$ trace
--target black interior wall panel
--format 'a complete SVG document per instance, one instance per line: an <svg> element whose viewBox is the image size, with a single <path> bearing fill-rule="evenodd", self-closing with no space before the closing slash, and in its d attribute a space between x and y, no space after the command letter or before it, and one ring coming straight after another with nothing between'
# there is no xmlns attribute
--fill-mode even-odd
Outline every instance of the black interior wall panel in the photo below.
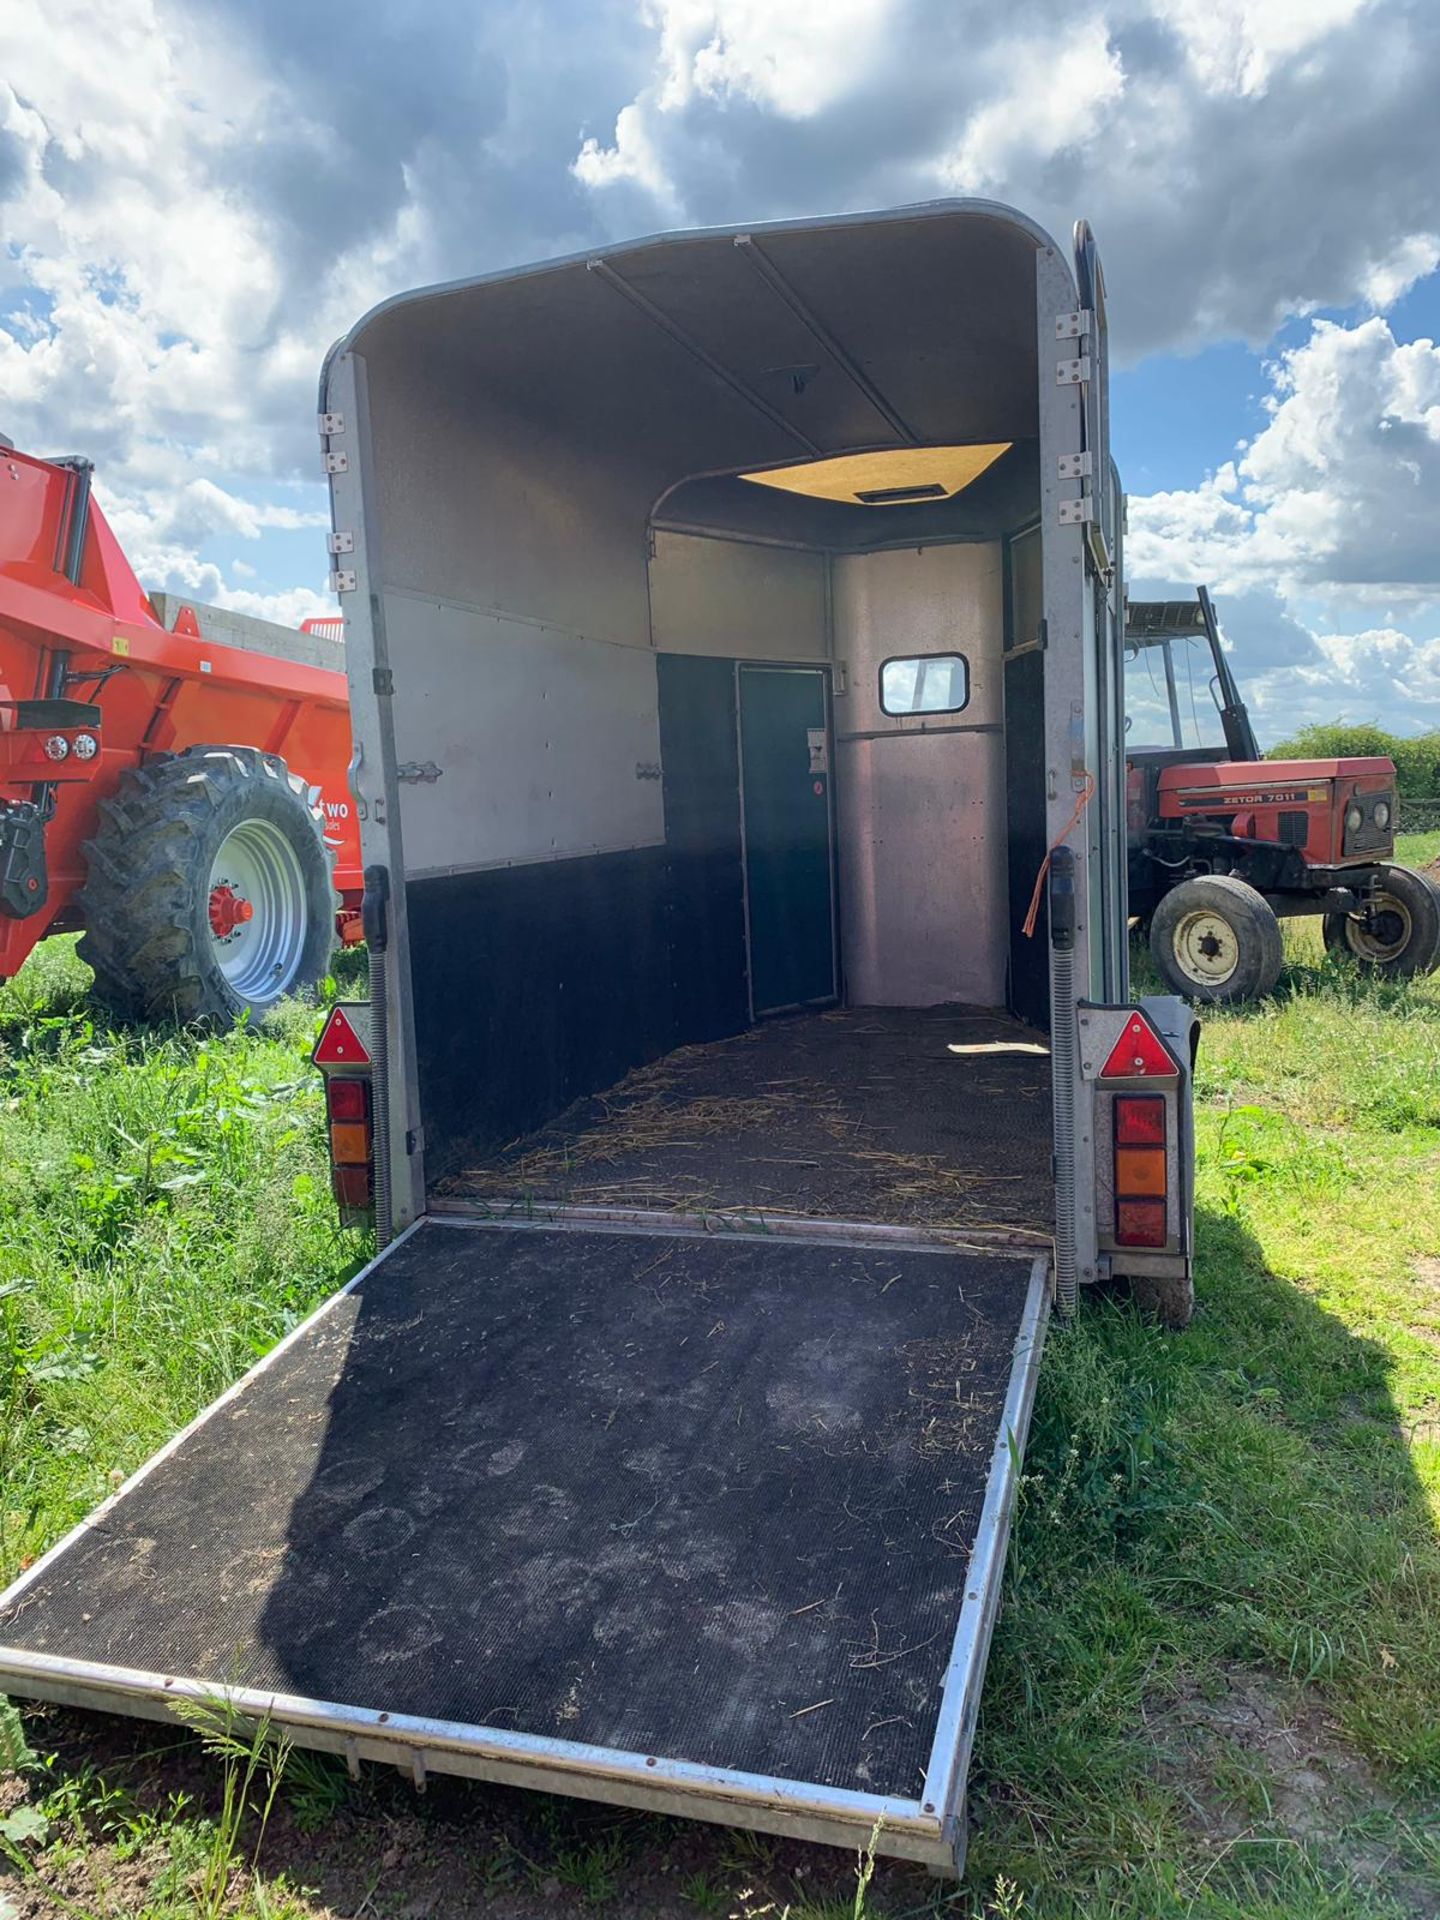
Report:
<svg viewBox="0 0 1440 1920"><path fill-rule="evenodd" d="M676 1044L709 1041L738 1032L748 1021L748 1012L734 660L662 653L657 659L667 852L667 932Z"/></svg>
<svg viewBox="0 0 1440 1920"><path fill-rule="evenodd" d="M426 1132L427 1178L443 1176L463 1149L500 1147L675 1045L668 919L666 849L659 847L416 881L407 884L421 1106Z"/></svg>
<svg viewBox="0 0 1440 1920"><path fill-rule="evenodd" d="M1050 1025L1048 915L1043 901L1033 938L1027 939L1022 930L1038 872L1046 853L1046 833L1043 651L1035 649L1005 658L1005 681L1008 887L1010 922L1010 1009L1020 1018L1047 1031Z"/></svg>

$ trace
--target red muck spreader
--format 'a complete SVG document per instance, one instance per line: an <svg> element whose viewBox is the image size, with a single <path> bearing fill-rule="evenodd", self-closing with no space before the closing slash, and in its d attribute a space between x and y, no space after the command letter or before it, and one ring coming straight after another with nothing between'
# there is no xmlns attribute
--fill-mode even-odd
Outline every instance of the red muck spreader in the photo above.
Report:
<svg viewBox="0 0 1440 1920"><path fill-rule="evenodd" d="M81 459L45 460L0 447L0 981L11 977L46 934L78 930L101 997L119 1010L139 1017L221 1021L256 1012L324 975L335 938L358 939L361 886L358 825L347 785L350 727L342 648L330 634L301 632L143 591L91 491L91 464Z"/></svg>

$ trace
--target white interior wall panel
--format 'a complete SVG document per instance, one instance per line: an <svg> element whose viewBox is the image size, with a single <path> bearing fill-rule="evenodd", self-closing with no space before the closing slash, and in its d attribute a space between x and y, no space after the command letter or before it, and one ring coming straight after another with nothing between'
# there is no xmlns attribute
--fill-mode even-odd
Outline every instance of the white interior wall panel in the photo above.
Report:
<svg viewBox="0 0 1440 1920"><path fill-rule="evenodd" d="M393 589L385 594L385 619L396 670L394 713L396 756L401 766L439 767L439 778L403 781L401 804L406 866L409 877L628 850L664 842L655 661L653 653Z"/></svg>
<svg viewBox="0 0 1440 1920"><path fill-rule="evenodd" d="M826 559L823 554L657 530L649 571L651 639L656 651L754 659L820 660L828 656Z"/></svg>

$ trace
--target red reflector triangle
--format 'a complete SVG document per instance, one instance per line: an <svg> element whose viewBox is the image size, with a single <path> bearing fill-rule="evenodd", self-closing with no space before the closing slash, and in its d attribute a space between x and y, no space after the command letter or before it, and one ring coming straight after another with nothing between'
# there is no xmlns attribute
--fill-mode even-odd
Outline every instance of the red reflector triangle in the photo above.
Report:
<svg viewBox="0 0 1440 1920"><path fill-rule="evenodd" d="M343 1008L337 1007L332 1010L312 1056L313 1063L318 1066L362 1066L372 1064L370 1054Z"/></svg>
<svg viewBox="0 0 1440 1920"><path fill-rule="evenodd" d="M1130 1015L1120 1036L1101 1070L1101 1079L1178 1077L1178 1067L1169 1052L1144 1016L1137 1012Z"/></svg>

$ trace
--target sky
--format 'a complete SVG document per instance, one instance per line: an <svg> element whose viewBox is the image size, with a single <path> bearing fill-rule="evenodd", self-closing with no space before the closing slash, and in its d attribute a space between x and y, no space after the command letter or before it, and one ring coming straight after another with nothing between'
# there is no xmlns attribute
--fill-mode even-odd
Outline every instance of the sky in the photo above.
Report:
<svg viewBox="0 0 1440 1920"><path fill-rule="evenodd" d="M327 345L387 293L676 226L755 221L971 194L1014 203L1063 240L1082 214L1098 235L1110 299L1114 447L1130 497L1128 571L1136 598L1209 582L1263 743L1311 720L1377 720L1402 732L1440 725L1440 12L1432 0L748 0L5 0L0 10L0 431L34 453L82 452L98 462L97 491L144 583L289 623L330 610L314 401Z"/></svg>

